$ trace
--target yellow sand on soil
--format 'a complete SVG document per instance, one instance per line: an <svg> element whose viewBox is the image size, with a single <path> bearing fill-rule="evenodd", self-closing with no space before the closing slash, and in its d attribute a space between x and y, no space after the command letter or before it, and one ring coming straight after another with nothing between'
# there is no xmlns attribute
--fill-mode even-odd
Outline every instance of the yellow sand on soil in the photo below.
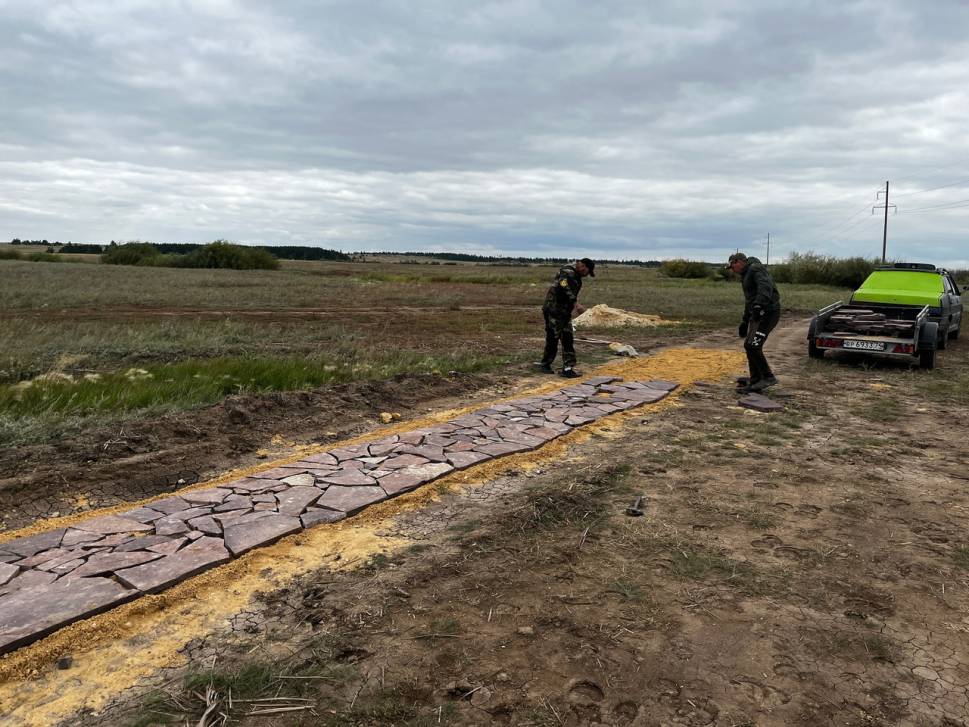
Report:
<svg viewBox="0 0 969 727"><path fill-rule="evenodd" d="M372 507L350 520L304 531L191 579L160 594L143 598L70 626L0 659L0 714L8 727L43 727L63 721L83 708L98 711L123 690L135 687L161 669L186 663L181 650L192 640L226 627L233 616L243 611L258 593L282 588L296 578L320 570L336 570L360 567L375 553L395 553L412 541L380 535L397 515L425 506L447 491L456 492L479 485L513 469L528 470L560 459L570 446L586 439L592 432L621 437L625 420L677 406L676 393L658 404L609 416L549 443L535 451L506 457L450 475L412 493ZM746 360L740 352L703 349L669 349L649 357L618 360L590 371L588 375L617 375L629 380L662 378L680 382L681 390L700 379L715 380L736 372ZM438 412L433 418L405 423L341 443L305 449L285 462L356 441L423 426L487 405L482 401L467 409ZM128 504L105 510L46 522L28 530L33 533L106 512L116 512L133 507ZM515 397L552 391L566 385L560 379ZM74 657L69 670L57 670L54 663L65 654ZM182 491L206 487L240 476L236 472ZM28 533L24 530L5 534L6 539ZM267 463L251 470L266 469L279 463Z"/></svg>
<svg viewBox="0 0 969 727"><path fill-rule="evenodd" d="M637 313L610 307L605 304L598 304L587 310L579 316L573 319L574 326L579 327L652 327L676 323L676 321L666 320L658 316Z"/></svg>

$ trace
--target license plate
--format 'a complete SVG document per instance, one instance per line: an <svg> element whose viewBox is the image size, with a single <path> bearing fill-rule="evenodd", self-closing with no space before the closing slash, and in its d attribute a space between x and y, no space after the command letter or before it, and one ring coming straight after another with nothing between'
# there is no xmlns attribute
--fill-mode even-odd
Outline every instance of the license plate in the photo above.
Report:
<svg viewBox="0 0 969 727"><path fill-rule="evenodd" d="M876 341L854 340L845 340L843 343L843 347L849 349L854 349L874 351L885 351L885 343Z"/></svg>

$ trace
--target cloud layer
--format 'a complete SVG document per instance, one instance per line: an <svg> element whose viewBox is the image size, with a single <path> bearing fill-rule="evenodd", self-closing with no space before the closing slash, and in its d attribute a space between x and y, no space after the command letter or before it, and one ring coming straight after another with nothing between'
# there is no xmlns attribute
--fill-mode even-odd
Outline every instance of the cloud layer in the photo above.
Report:
<svg viewBox="0 0 969 727"><path fill-rule="evenodd" d="M909 2L789 2L649 3L510 2L457 3L243 2L236 0L81 0L40 3L0 0L2 117L0 129L0 236L97 241L138 238L162 241L205 241L221 237L252 243L319 244L348 250L413 249L567 255L578 251L610 257L686 257L719 259L737 246L758 253L769 231L775 254L809 249L836 254L880 254L881 218L871 214L877 188L890 178L900 213L889 221L889 255L969 266L963 235L969 207L935 207L969 199L969 181L925 192L969 177L969 64L969 10L961 0L917 6Z"/></svg>

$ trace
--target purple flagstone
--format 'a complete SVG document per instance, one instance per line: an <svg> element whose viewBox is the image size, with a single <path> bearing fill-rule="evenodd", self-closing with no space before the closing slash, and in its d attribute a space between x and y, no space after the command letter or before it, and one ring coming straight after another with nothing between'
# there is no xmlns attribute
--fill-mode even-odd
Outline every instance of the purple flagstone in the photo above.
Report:
<svg viewBox="0 0 969 727"><path fill-rule="evenodd" d="M70 561L62 562L55 566L47 569L48 571L60 576L71 574L76 569L84 565L85 561L79 557Z"/></svg>
<svg viewBox="0 0 969 727"><path fill-rule="evenodd" d="M205 545L192 550L186 548L157 560L127 569L117 571L115 575L122 582L143 593L151 593L161 591L191 576L226 562L230 559L230 555L220 539L212 538L201 538Z"/></svg>
<svg viewBox="0 0 969 727"><path fill-rule="evenodd" d="M172 497L153 502L147 503L147 507L169 515L192 507L189 503L180 497Z"/></svg>
<svg viewBox="0 0 969 727"><path fill-rule="evenodd" d="M430 461L442 462L446 461L444 454L443 448L439 446L425 444L420 446L404 445L398 448L397 451L400 455L404 455L408 454L423 458Z"/></svg>
<svg viewBox="0 0 969 727"><path fill-rule="evenodd" d="M321 508L310 508L307 512L302 515L300 519L304 528L308 528L321 523L330 523L337 522L346 518L346 513L338 511Z"/></svg>
<svg viewBox="0 0 969 727"><path fill-rule="evenodd" d="M424 445L432 445L438 447L446 448L456 442L454 438L438 434L430 434L425 437Z"/></svg>
<svg viewBox="0 0 969 727"><path fill-rule="evenodd" d="M352 459L361 456L367 456L368 453L364 445L354 445L349 447L334 449L329 451L328 454L335 458L341 463L345 460Z"/></svg>
<svg viewBox="0 0 969 727"><path fill-rule="evenodd" d="M294 475L281 481L293 487L308 486L312 486L315 482L316 479L314 475L307 473L302 473L304 474Z"/></svg>
<svg viewBox="0 0 969 727"><path fill-rule="evenodd" d="M577 415L571 415L564 421L571 426L578 426L586 424L591 422L596 419L593 417L589 417Z"/></svg>
<svg viewBox="0 0 969 727"><path fill-rule="evenodd" d="M24 568L33 568L48 562L53 561L66 555L73 553L73 550L66 548L53 548L36 554L19 562L19 565Z"/></svg>
<svg viewBox="0 0 969 727"><path fill-rule="evenodd" d="M330 465L334 466L337 465L337 459L329 453L321 453L305 457L299 461L302 463L304 462L308 463L322 465Z"/></svg>
<svg viewBox="0 0 969 727"><path fill-rule="evenodd" d="M526 434L544 441L549 441L558 437L563 433L547 426L538 426L527 430Z"/></svg>
<svg viewBox="0 0 969 727"><path fill-rule="evenodd" d="M480 445L475 448L475 451L493 456L494 457L525 451L529 449L528 445L512 442L495 442L490 444Z"/></svg>
<svg viewBox="0 0 969 727"><path fill-rule="evenodd" d="M453 470L453 466L448 463L428 463L423 465L419 465L403 468L380 479L380 485L388 495L393 496L415 488Z"/></svg>
<svg viewBox="0 0 969 727"><path fill-rule="evenodd" d="M446 453L461 452L469 451L474 449L474 443L467 441L458 441L446 448Z"/></svg>
<svg viewBox="0 0 969 727"><path fill-rule="evenodd" d="M68 579L57 583L18 590L0 599L0 653L5 653L80 619L91 616L136 596L135 592L108 578Z"/></svg>
<svg viewBox="0 0 969 727"><path fill-rule="evenodd" d="M426 436L426 432L422 430L413 430L415 431L405 432L398 435L398 443L407 444L416 446L421 444Z"/></svg>
<svg viewBox="0 0 969 727"><path fill-rule="evenodd" d="M196 505L206 504L213 505L221 504L228 496L232 494L231 490L218 488L214 488L185 493L180 496L191 504Z"/></svg>
<svg viewBox="0 0 969 727"><path fill-rule="evenodd" d="M0 563L12 563L20 560L22 558L20 556L13 554L0 552Z"/></svg>
<svg viewBox="0 0 969 727"><path fill-rule="evenodd" d="M299 518L278 514L271 514L252 522L231 525L225 528L224 537L225 546L235 557L253 548L269 544L287 535L300 531L303 527Z"/></svg>
<svg viewBox="0 0 969 727"><path fill-rule="evenodd" d="M247 509L252 506L253 500L251 496L232 494L222 504L213 508L213 513L218 513L241 509Z"/></svg>
<svg viewBox="0 0 969 727"><path fill-rule="evenodd" d="M361 459L349 459L344 461L340 464L341 469L347 470L352 469L359 470L363 470L365 467L364 463L359 460Z"/></svg>
<svg viewBox="0 0 969 727"><path fill-rule="evenodd" d="M271 511L275 512L277 509L277 504L275 500L271 502L260 502L255 504L253 509L257 512L267 511Z"/></svg>
<svg viewBox="0 0 969 727"><path fill-rule="evenodd" d="M216 514L212 517L224 527L229 523L252 511L249 507L245 509L239 509Z"/></svg>
<svg viewBox="0 0 969 727"><path fill-rule="evenodd" d="M55 574L37 570L27 570L22 572L11 580L3 589L0 594L12 592L16 590L32 588L46 585L55 581L57 577Z"/></svg>
<svg viewBox="0 0 969 727"><path fill-rule="evenodd" d="M405 453L388 459L383 462L381 469L389 469L391 470L428 463L429 459L415 454Z"/></svg>
<svg viewBox="0 0 969 727"><path fill-rule="evenodd" d="M25 557L31 556L42 551L59 547L67 530L61 528L5 542L0 546L4 551Z"/></svg>
<svg viewBox="0 0 969 727"><path fill-rule="evenodd" d="M5 586L20 570L20 566L0 563L0 586Z"/></svg>
<svg viewBox="0 0 969 727"><path fill-rule="evenodd" d="M156 552L143 552L102 553L91 557L86 563L74 570L71 576L76 577L96 576L111 573L115 571L155 560L164 556Z"/></svg>
<svg viewBox="0 0 969 727"><path fill-rule="evenodd" d="M113 552L127 552L147 549L153 546L173 541L169 537L154 535L146 535L148 536L136 537L122 545L117 546Z"/></svg>
<svg viewBox="0 0 969 727"><path fill-rule="evenodd" d="M103 534L70 528L66 532L61 542L62 547L68 547L85 543L102 540Z"/></svg>
<svg viewBox="0 0 969 727"><path fill-rule="evenodd" d="M395 437L390 440L382 440L369 446L368 451L370 456L384 456L390 454L398 444L397 438Z"/></svg>
<svg viewBox="0 0 969 727"><path fill-rule="evenodd" d="M376 481L361 470L351 469L344 469L322 478L320 480L330 485L352 486L357 485L361 486L370 485L375 485Z"/></svg>
<svg viewBox="0 0 969 727"><path fill-rule="evenodd" d="M283 515L298 516L311 504L317 500L322 494L320 489L315 487L294 487L287 491L280 493L278 497L278 512Z"/></svg>
<svg viewBox="0 0 969 727"><path fill-rule="evenodd" d="M207 507L197 507L182 511L169 516L167 517L178 519L186 522L192 519L206 515L212 514L213 507L209 506Z"/></svg>
<svg viewBox="0 0 969 727"><path fill-rule="evenodd" d="M208 514L188 521L190 527L207 535L213 535L218 536L222 534L222 528L214 518Z"/></svg>
<svg viewBox="0 0 969 727"><path fill-rule="evenodd" d="M172 516L167 516L154 523L156 535L174 535L186 532L190 529L188 525L179 518Z"/></svg>
<svg viewBox="0 0 969 727"><path fill-rule="evenodd" d="M367 506L388 498L386 493L380 486L363 486L347 487L335 485L328 488L322 497L317 501L317 505L323 507L344 512L348 515L352 515Z"/></svg>
<svg viewBox="0 0 969 727"><path fill-rule="evenodd" d="M669 392L675 390L679 385L675 382L663 380L653 380L645 382L645 385L651 388Z"/></svg>
<svg viewBox="0 0 969 727"><path fill-rule="evenodd" d="M162 543L154 544L148 547L147 550L154 553L158 553L164 555L171 555L180 549L185 543L189 542L185 536L180 538L166 538L166 542Z"/></svg>
<svg viewBox="0 0 969 727"><path fill-rule="evenodd" d="M480 462L492 459L490 455L478 452L468 451L456 451L448 454L448 460L453 465L456 470L462 470Z"/></svg>
<svg viewBox="0 0 969 727"><path fill-rule="evenodd" d="M164 512L146 507L140 507L132 510L124 511L124 517L144 523L152 522L164 516Z"/></svg>
<svg viewBox="0 0 969 727"><path fill-rule="evenodd" d="M248 478L233 484L233 488L237 494L251 495L268 491L280 484L278 480L266 478L265 479L253 478Z"/></svg>
<svg viewBox="0 0 969 727"><path fill-rule="evenodd" d="M58 557L36 566L40 570L57 573L61 573L60 567L75 560L79 560L83 564L83 558L90 554L79 549L75 551L70 551Z"/></svg>
<svg viewBox="0 0 969 727"><path fill-rule="evenodd" d="M266 493L253 496L252 501L254 503L263 503L270 502L275 504L277 501L277 496L272 493Z"/></svg>
<svg viewBox="0 0 969 727"><path fill-rule="evenodd" d="M761 412L770 413L784 410L784 405L758 393L752 393L746 395L737 401L740 406Z"/></svg>
<svg viewBox="0 0 969 727"><path fill-rule="evenodd" d="M611 384L615 382L621 382L623 379L617 376L598 376L587 379L584 384L601 388L601 385Z"/></svg>
<svg viewBox="0 0 969 727"><path fill-rule="evenodd" d="M245 482L250 479L277 480L290 476L297 473L293 467L287 467L279 466L263 471L253 473L240 482ZM241 487L245 489L246 485L235 482L226 485L236 489ZM304 471L305 468L300 467L296 467L296 471Z"/></svg>

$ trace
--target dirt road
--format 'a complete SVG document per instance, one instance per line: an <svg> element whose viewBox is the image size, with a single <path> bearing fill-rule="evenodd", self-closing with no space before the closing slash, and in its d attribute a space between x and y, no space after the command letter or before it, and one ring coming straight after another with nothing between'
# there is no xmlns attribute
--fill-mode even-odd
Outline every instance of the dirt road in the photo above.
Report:
<svg viewBox="0 0 969 727"><path fill-rule="evenodd" d="M855 360L812 362L804 354L803 323L780 328L766 348L784 388L786 412L766 416L737 408L727 367L697 366L698 353L671 351L656 357L651 372L692 382L671 405L608 421L566 443L410 497L346 527L269 549L225 581L203 581L113 619L111 639L86 647L83 628L0 662L0 702L14 724L166 725L225 713L241 724L757 725L899 725L953 727L969 719L969 494L969 443L958 433L965 409L945 397L945 382L964 381L969 355L961 342L943 353L933 374ZM643 518L622 514L638 494L645 494ZM736 351L739 343L725 334L702 342ZM475 398L520 390L521 382L506 382ZM53 664L68 655L70 667L59 671ZM250 580L263 583L261 590L245 591Z"/></svg>

